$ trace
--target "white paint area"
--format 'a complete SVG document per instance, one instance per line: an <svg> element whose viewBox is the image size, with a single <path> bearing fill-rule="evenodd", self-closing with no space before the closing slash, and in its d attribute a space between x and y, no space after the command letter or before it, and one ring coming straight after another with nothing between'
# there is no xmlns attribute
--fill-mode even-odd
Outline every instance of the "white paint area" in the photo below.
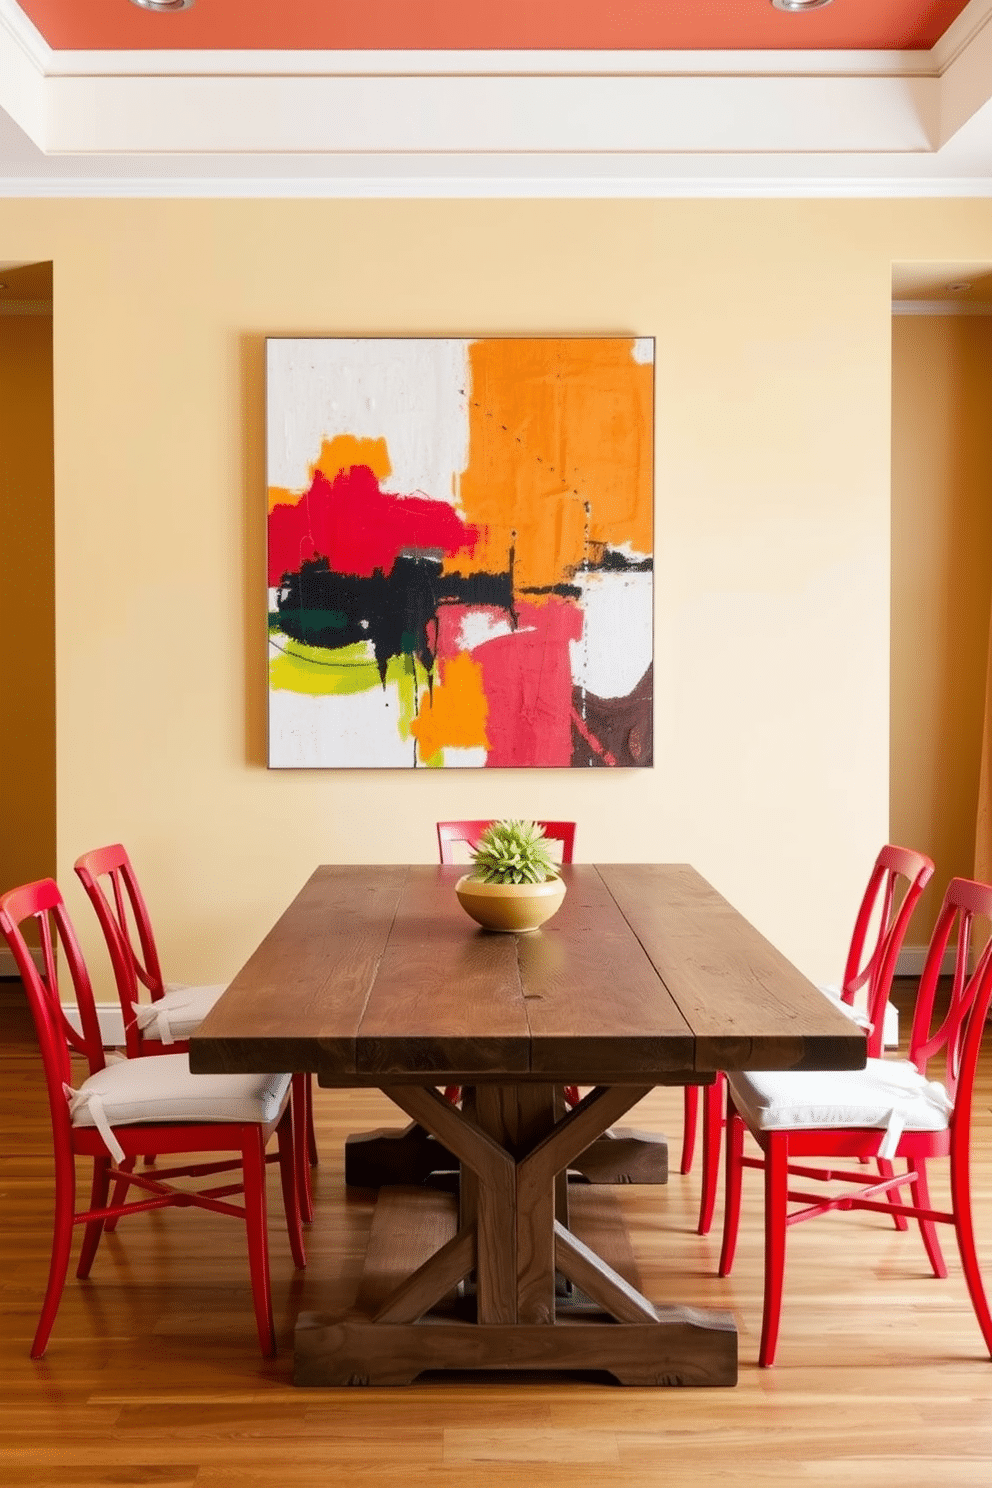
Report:
<svg viewBox="0 0 992 1488"><path fill-rule="evenodd" d="M494 611L480 608L469 610L463 617L459 632L457 644L461 650L470 651L488 641L515 633L512 624Z"/></svg>
<svg viewBox="0 0 992 1488"><path fill-rule="evenodd" d="M486 765L487 757L487 750L482 746L462 748L447 746L441 750L443 768L481 768Z"/></svg>
<svg viewBox="0 0 992 1488"><path fill-rule="evenodd" d="M640 337L635 339L632 351L633 360L638 364L653 365L654 361L655 342L653 337Z"/></svg>
<svg viewBox="0 0 992 1488"><path fill-rule="evenodd" d="M378 687L366 692L317 696L276 688L269 691L269 760L277 768L411 768L415 762L415 739L404 740L398 735L399 703L398 688L390 682L384 689Z"/></svg>
<svg viewBox="0 0 992 1488"><path fill-rule="evenodd" d="M653 651L653 574L649 571L622 573L605 572L577 575L575 581L583 590L581 604L585 615L581 639L570 643L572 679L575 685L602 698L622 697L630 693L651 664Z"/></svg>
<svg viewBox="0 0 992 1488"><path fill-rule="evenodd" d="M339 435L386 440L393 473L381 484L386 492L404 495L421 494L457 506L460 477L468 462L469 341L448 339L306 338L267 341L267 484L300 492L308 486L310 468L318 460L323 442Z"/></svg>

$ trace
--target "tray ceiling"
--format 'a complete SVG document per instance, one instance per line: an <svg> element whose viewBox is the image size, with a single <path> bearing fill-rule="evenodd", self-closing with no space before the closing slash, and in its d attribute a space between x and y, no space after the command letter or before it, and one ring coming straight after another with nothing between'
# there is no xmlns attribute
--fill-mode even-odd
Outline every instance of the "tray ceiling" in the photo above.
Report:
<svg viewBox="0 0 992 1488"><path fill-rule="evenodd" d="M0 0L0 195L92 194L315 195L992 195L992 0L836 0L808 14L787 14L766 0L502 0L251 0L195 0L190 10L157 15L124 0Z"/></svg>

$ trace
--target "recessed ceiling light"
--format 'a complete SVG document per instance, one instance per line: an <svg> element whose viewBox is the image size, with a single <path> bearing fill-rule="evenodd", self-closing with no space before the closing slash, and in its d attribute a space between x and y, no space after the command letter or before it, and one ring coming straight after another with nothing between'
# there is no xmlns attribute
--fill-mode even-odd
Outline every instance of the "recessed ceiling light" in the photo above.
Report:
<svg viewBox="0 0 992 1488"><path fill-rule="evenodd" d="M771 0L773 7L785 12L794 13L799 13L816 10L830 4L833 0ZM137 4L141 0L136 0Z"/></svg>
<svg viewBox="0 0 992 1488"><path fill-rule="evenodd" d="M192 7L194 0L130 0L135 6L157 13L165 13L182 11Z"/></svg>

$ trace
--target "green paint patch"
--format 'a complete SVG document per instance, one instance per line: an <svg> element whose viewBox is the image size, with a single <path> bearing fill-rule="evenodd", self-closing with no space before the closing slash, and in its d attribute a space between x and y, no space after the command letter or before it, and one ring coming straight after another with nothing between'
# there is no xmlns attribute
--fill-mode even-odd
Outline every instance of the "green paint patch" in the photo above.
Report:
<svg viewBox="0 0 992 1488"><path fill-rule="evenodd" d="M407 740L411 737L411 726L418 713L421 693L428 685L429 675L413 655L407 653L391 657L387 665L387 682L396 686L399 708L398 731L402 739Z"/></svg>
<svg viewBox="0 0 992 1488"><path fill-rule="evenodd" d="M287 690L318 696L355 694L380 688L383 684L370 642L360 642L337 648L309 646L282 635L280 639L280 654L269 658L269 681L271 690ZM428 686L429 676L421 664L410 654L390 657L387 665L385 682L396 689L399 711L398 728L401 738L410 738L410 727L418 712L421 692Z"/></svg>
<svg viewBox="0 0 992 1488"><path fill-rule="evenodd" d="M309 646L283 636L280 654L269 659L269 687L274 690L287 690L314 695L345 695L368 691L382 685L370 642L360 642L337 649Z"/></svg>
<svg viewBox="0 0 992 1488"><path fill-rule="evenodd" d="M279 617L291 622L294 628L312 636L328 630L344 630L348 623L348 617L343 611L328 609L300 608L295 610L289 609L279 610Z"/></svg>

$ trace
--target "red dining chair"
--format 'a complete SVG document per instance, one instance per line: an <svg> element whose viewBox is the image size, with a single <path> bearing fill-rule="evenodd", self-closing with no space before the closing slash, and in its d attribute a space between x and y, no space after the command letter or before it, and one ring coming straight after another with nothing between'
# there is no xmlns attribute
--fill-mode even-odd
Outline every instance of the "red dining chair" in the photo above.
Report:
<svg viewBox="0 0 992 1488"><path fill-rule="evenodd" d="M765 1280L760 1365L774 1363L780 1319L787 1227L834 1210L869 1210L917 1220L934 1276L948 1275L935 1230L938 1223L953 1224L969 1294L986 1346L992 1355L992 1318L977 1259L970 1195L970 1155L973 1093L985 1022L992 999L992 938L970 968L974 916L992 919L992 886L954 878L948 887L931 940L916 999L907 1060L870 1056L864 1070L728 1074L728 1119L726 1141L726 1199L720 1275L729 1275L734 1257L740 1210L742 1170L747 1167L763 1169L765 1198ZM951 1210L934 1210L929 1194L927 1162L936 1157L950 1158ZM907 1171L875 1177L833 1163L873 1158L885 1163L905 1158ZM946 951L956 933L949 1005L943 1016L936 1011L935 1001ZM832 1196L792 1187L797 1178L843 1182L851 1186ZM932 1081L928 1067L935 1056L942 1056L944 1083ZM746 1128L760 1146L761 1158L744 1155ZM882 1013L880 994L869 1010L876 1036ZM809 1158L827 1158L827 1168L808 1166ZM905 1188L912 1190L910 1203L901 1200Z"/></svg>
<svg viewBox="0 0 992 1488"><path fill-rule="evenodd" d="M55 1157L55 1212L49 1280L30 1356L37 1359L45 1353L65 1285L74 1225L85 1226L76 1276L88 1277L107 1220L170 1207L196 1207L242 1219L246 1224L250 1276L260 1346L266 1357L276 1353L269 1274L264 1152L273 1134L277 1137L283 1202L294 1264L305 1266L294 1159L289 1074L192 1075L185 1054L107 1062L89 974L59 889L53 880L41 880L0 896L0 927L13 954L31 1006L47 1084ZM56 954L67 966L78 1009L81 1032L68 1021L60 1001ZM76 1158L93 1159L89 1205L76 1210ZM184 1155L179 1165L139 1174L132 1169L137 1155ZM239 1178L199 1189L175 1188L173 1178L224 1175L238 1170ZM39 972L20 927L30 919L37 929L44 969ZM72 1070L72 1053L84 1057L89 1071L81 1081ZM125 1201L131 1187L142 1191L139 1200ZM108 1203L111 1181L115 1181L115 1197ZM243 1193L242 1205L228 1201Z"/></svg>
<svg viewBox="0 0 992 1488"><path fill-rule="evenodd" d="M820 988L867 1030L869 1056L879 1058L883 1050L885 1019L895 967L916 903L934 873L934 863L927 855L887 843L880 851L875 861L858 910L848 951L841 988ZM725 1077L719 1073L714 1084L703 1089L703 1172L697 1232L708 1234L715 1206L725 1106ZM687 1129L689 1106L693 1106L693 1124L699 1087L686 1086ZM856 1009L855 1001L862 992L865 1009L875 1009L874 1021ZM684 1137L682 1171L687 1172ZM898 1227L905 1228L905 1221L897 1219Z"/></svg>
<svg viewBox="0 0 992 1488"><path fill-rule="evenodd" d="M470 849L475 847L482 833L492 824L493 818L479 820L437 821L437 832L440 860L442 864L453 864L459 862L458 849L462 844ZM571 864L573 860L576 825L575 821L542 821L537 824L542 827L545 835L549 840L560 843L562 864ZM565 1086L566 1100L573 1106L579 1103L579 1094L576 1086ZM453 1103L459 1099L460 1090L457 1086L445 1087L444 1097ZM466 852L465 861L470 856Z"/></svg>
<svg viewBox="0 0 992 1488"><path fill-rule="evenodd" d="M188 986L164 982L149 912L129 856L120 843L82 853L73 866L96 912L111 958L124 1023L125 1045L129 1058L187 1051L188 1040L227 987L223 984ZM294 1133L301 1214L305 1223L313 1219L313 1203L310 1168L317 1164L310 1075L300 1073L293 1075ZM142 987L149 995L149 1000L139 1001Z"/></svg>
<svg viewBox="0 0 992 1488"><path fill-rule="evenodd" d="M492 824L493 818L483 820L441 821L437 822L437 834L441 864L458 863L457 848L460 843L472 848L477 844L480 836ZM537 824L542 827L545 835L550 841L561 843L561 862L570 864L573 860L576 823L572 821L542 821Z"/></svg>

